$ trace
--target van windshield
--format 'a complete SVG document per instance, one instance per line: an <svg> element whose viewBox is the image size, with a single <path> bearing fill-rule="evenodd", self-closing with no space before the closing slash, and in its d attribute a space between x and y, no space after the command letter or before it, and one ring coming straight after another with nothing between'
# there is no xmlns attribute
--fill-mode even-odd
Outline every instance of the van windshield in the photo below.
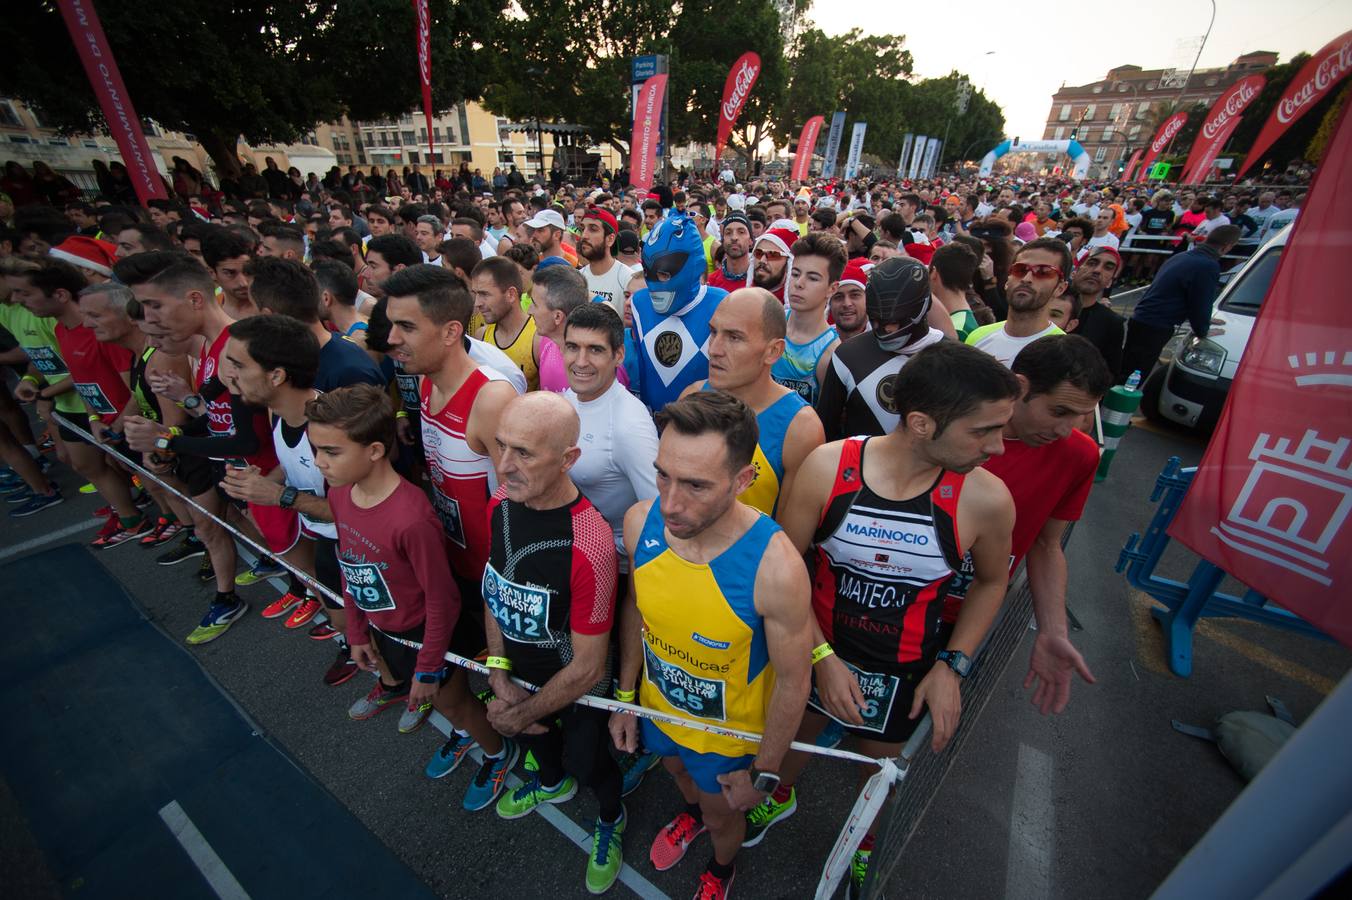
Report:
<svg viewBox="0 0 1352 900"><path fill-rule="evenodd" d="M1275 245L1263 252L1262 256L1247 269L1237 281L1230 285L1230 290L1220 306L1220 310L1243 315L1256 316L1271 285L1283 248Z"/></svg>

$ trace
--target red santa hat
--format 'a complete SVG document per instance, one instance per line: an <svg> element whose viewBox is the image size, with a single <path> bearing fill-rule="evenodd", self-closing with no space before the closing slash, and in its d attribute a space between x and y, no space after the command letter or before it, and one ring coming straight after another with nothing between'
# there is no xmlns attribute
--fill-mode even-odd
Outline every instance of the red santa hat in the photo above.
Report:
<svg viewBox="0 0 1352 900"><path fill-rule="evenodd" d="M50 256L108 277L112 277L112 267L116 260L116 246L112 243L87 236L72 236L48 251Z"/></svg>
<svg viewBox="0 0 1352 900"><path fill-rule="evenodd" d="M838 283L838 289L842 289L848 286L855 286L866 290L868 273L874 265L865 258L861 257L850 260L847 264Z"/></svg>
<svg viewBox="0 0 1352 900"><path fill-rule="evenodd" d="M795 229L776 227L763 232L755 241L755 246L759 247L762 243L769 243L773 249L788 257L792 257L791 247L800 237L799 232Z"/></svg>

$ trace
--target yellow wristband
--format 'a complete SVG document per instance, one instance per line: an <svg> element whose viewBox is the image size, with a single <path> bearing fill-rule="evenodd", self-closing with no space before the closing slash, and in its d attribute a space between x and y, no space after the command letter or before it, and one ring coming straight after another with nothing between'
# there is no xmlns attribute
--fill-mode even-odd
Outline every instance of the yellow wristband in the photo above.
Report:
<svg viewBox="0 0 1352 900"><path fill-rule="evenodd" d="M395 416L397 418L409 418L409 413L405 410L396 411Z"/></svg>
<svg viewBox="0 0 1352 900"><path fill-rule="evenodd" d="M87 417L90 422L101 422L101 416L96 414L91 414Z"/></svg>
<svg viewBox="0 0 1352 900"><path fill-rule="evenodd" d="M175 437L182 436L183 432L182 429L176 426L169 426L169 432L171 437Z"/></svg>
<svg viewBox="0 0 1352 900"><path fill-rule="evenodd" d="M490 669L499 669L505 671L512 671L512 662L506 657L488 656L485 661L486 667Z"/></svg>
<svg viewBox="0 0 1352 900"><path fill-rule="evenodd" d="M29 374L24 376L19 380L22 382L27 382L31 383L37 387L40 383L39 379L33 375Z"/></svg>
<svg viewBox="0 0 1352 900"><path fill-rule="evenodd" d="M616 700L627 703L634 703L636 699L637 690L628 690L616 689L614 696Z"/></svg>
<svg viewBox="0 0 1352 900"><path fill-rule="evenodd" d="M811 657L811 661L813 665L819 662L823 659L835 653L829 643L823 643L812 650Z"/></svg>

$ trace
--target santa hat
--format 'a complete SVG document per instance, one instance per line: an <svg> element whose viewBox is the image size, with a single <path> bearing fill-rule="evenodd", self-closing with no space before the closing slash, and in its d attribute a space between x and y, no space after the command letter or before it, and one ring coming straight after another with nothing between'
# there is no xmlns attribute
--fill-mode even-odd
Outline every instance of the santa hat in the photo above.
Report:
<svg viewBox="0 0 1352 900"><path fill-rule="evenodd" d="M759 247L762 243L772 244L772 248L786 256L792 257L791 246L801 237L796 228L774 227L762 233L755 241L755 246Z"/></svg>
<svg viewBox="0 0 1352 900"><path fill-rule="evenodd" d="M864 290L867 285L868 272L874 267L864 256L850 260L847 264L838 283L838 288L842 289L848 286L856 286Z"/></svg>
<svg viewBox="0 0 1352 900"><path fill-rule="evenodd" d="M112 277L112 267L116 261L116 246L112 243L87 236L71 236L57 246L50 249L49 253L52 257L95 272L108 277Z"/></svg>

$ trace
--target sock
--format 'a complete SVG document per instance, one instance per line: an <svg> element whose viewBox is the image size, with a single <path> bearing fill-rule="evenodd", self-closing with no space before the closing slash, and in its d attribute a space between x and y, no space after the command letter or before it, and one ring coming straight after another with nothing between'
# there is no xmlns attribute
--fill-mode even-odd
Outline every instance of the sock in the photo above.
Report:
<svg viewBox="0 0 1352 900"><path fill-rule="evenodd" d="M129 529L140 525L144 519L144 515L138 512L137 514L131 517L118 516L120 525L125 529Z"/></svg>
<svg viewBox="0 0 1352 900"><path fill-rule="evenodd" d="M873 850L874 846L874 834L870 832L862 840L858 849L862 852L869 852Z"/></svg>
<svg viewBox="0 0 1352 900"><path fill-rule="evenodd" d="M337 638L337 642L340 650L349 651L351 650L345 637L340 634Z"/></svg>
<svg viewBox="0 0 1352 900"><path fill-rule="evenodd" d="M554 793L560 788L564 780L562 779L553 785L545 785L542 781L541 786L542 790L548 793Z"/></svg>
<svg viewBox="0 0 1352 900"><path fill-rule="evenodd" d="M173 524L177 522L177 518L175 513L172 510L166 509L160 517L168 524Z"/></svg>
<svg viewBox="0 0 1352 900"><path fill-rule="evenodd" d="M698 823L702 824L703 820L702 815L702 809L698 803L686 804L684 811L693 818Z"/></svg>
<svg viewBox="0 0 1352 900"><path fill-rule="evenodd" d="M735 870L735 863L723 864L718 863L716 858L711 858L706 870L721 880L725 880L731 877Z"/></svg>
<svg viewBox="0 0 1352 900"><path fill-rule="evenodd" d="M608 818L603 812L598 817L598 823L605 825L618 825L622 823L625 817L624 809L622 804L618 813Z"/></svg>
<svg viewBox="0 0 1352 900"><path fill-rule="evenodd" d="M787 802L792 795L793 787L781 783L772 793L772 797L774 802L782 804Z"/></svg>
<svg viewBox="0 0 1352 900"><path fill-rule="evenodd" d="M238 600L233 590L226 592L216 591L215 598L214 604L218 605L234 605Z"/></svg>
<svg viewBox="0 0 1352 900"><path fill-rule="evenodd" d="M294 595L301 597L305 597L307 592L304 584L296 574L290 572L289 577L289 592ZM264 562L260 562L260 567L264 565L270 566L275 565L275 561L270 558Z"/></svg>

